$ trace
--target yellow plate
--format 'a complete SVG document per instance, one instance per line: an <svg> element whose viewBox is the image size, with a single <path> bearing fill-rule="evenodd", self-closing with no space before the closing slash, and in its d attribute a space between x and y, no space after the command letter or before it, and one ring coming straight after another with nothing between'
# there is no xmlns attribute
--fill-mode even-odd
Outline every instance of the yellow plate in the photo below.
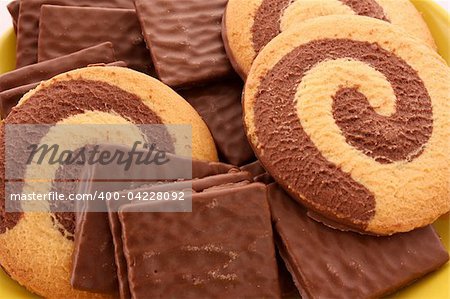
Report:
<svg viewBox="0 0 450 299"><path fill-rule="evenodd" d="M423 15L432 32L438 46L439 52L450 66L450 15L442 8L431 0L411 0L417 8ZM441 270L422 279L411 286L392 296L389 298L410 299L450 299L450 265L446 264ZM0 38L0 74L13 69L15 65L15 37L12 29ZM31 298L36 298L38 297L28 292L22 287L8 277L0 270L0 298L14 299ZM448 251L450 249L449 233L450 229L449 216L444 216L434 224Z"/></svg>

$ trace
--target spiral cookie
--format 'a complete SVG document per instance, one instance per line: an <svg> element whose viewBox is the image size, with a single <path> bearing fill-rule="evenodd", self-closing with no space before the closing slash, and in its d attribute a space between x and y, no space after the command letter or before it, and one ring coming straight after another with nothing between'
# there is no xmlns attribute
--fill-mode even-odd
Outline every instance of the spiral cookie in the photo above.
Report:
<svg viewBox="0 0 450 299"><path fill-rule="evenodd" d="M354 230L381 235L404 232L429 224L450 209L448 178L449 170L448 144L450 128L449 69L434 51L388 23L370 18L357 16L329 16L309 20L280 35L267 45L256 59L249 75L244 93L244 117L247 134L264 168L295 198L312 210L331 220Z"/></svg>
<svg viewBox="0 0 450 299"><path fill-rule="evenodd" d="M230 0L227 7L223 23L223 35L227 53L236 71L245 79L256 56L267 43L294 24L316 17L331 15L360 15L379 19L401 27L410 34L422 40L435 50L436 46L429 30L422 17L409 0L279 0Z"/></svg>
<svg viewBox="0 0 450 299"><path fill-rule="evenodd" d="M40 130L34 141L43 144L60 134L65 134L66 138L57 139L64 143L64 148L77 149L87 144L104 142L126 144L142 139L143 133L139 131L138 124L190 124L192 128L192 156L200 160L217 160L217 155L213 140L206 126L193 108L172 90L160 82L143 74L128 69L116 67L90 67L63 74L41 84L34 90L24 96L19 105L3 122L0 131L2 139L0 161L2 182L0 208L0 264L11 277L35 293L50 298L94 298L107 296L78 291L71 288L70 282L71 260L74 245L73 241L74 217L72 213L28 212L5 213L5 134L6 126L12 124L51 124L50 128L43 134ZM106 136L100 136L87 131L70 131L69 124L120 124L129 125L127 130ZM56 177L61 168L48 167L44 169L32 163L22 170L25 182L22 190L30 191L35 184L28 179L41 170L41 175L52 175ZM39 192L47 192L57 187L57 183L40 184ZM176 140L172 150L178 154Z"/></svg>

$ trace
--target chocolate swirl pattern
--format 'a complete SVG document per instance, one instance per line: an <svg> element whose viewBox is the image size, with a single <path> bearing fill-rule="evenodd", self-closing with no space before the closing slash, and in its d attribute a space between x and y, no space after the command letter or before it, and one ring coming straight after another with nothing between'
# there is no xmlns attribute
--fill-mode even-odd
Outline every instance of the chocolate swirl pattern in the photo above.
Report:
<svg viewBox="0 0 450 299"><path fill-rule="evenodd" d="M333 97L333 116L344 135L348 143L381 163L390 163L403 160L410 161L420 154L431 136L433 124L431 99L422 81L417 74L405 61L375 44L348 40L321 40L301 47L293 51L300 55L305 55L305 59L312 59L311 54L317 59L314 64L321 62L318 60L348 58L364 62L383 74L391 85L396 98L395 113L388 117L378 114L373 108L362 93L355 87L339 89ZM322 55L313 54L312 50L318 49ZM303 68L303 75L309 69Z"/></svg>
<svg viewBox="0 0 450 299"><path fill-rule="evenodd" d="M178 134L169 128L159 131L155 134L138 125L143 124L190 124L192 128L192 156L200 160L218 160L213 140L208 129L194 109L172 90L160 82L143 74L125 68L107 67L90 67L63 74L43 83L24 97L16 108L0 126L1 147L0 164L1 193L0 210L0 263L13 278L27 286L30 290L45 297L60 298L109 298L110 296L79 291L72 288L70 282L71 259L74 245L72 237L75 217L72 213L53 213L50 204L46 203L49 212L29 212L7 213L5 209L5 152L12 150L26 153L28 144L53 144L56 139L60 148L74 151L91 144L109 143L131 145L136 141L152 141L154 137L163 142L164 150L182 154L184 150L174 142ZM65 192L74 186L70 182L57 180L36 184L34 178L59 178L63 169L58 165L49 165L41 166L35 163L21 167L17 167L14 172L15 178L23 178L23 183L19 187L22 192L26 194L33 192L45 194L51 191ZM31 135L30 140L17 140L18 147L5 147L6 124L49 124L46 130L36 130L37 134ZM96 131L92 124L123 125L121 126L109 126L110 134L100 128ZM80 126L69 125L90 125L88 130L82 130ZM72 178L65 174L63 179ZM70 173L74 169L64 169ZM24 273L33 273L32 277ZM24 159L16 159L23 163Z"/></svg>
<svg viewBox="0 0 450 299"><path fill-rule="evenodd" d="M336 213L351 218L361 226L375 214L375 201L372 193L322 156L298 121L298 115L291 112L296 110L295 103L295 94L298 86L307 72L316 65L326 60L345 58L365 62L384 74L393 87L397 98L396 113L390 117L381 116L374 111L366 97L355 88L340 88L333 97L333 116L349 143L378 161L384 163L407 159L411 154L416 155L430 137L432 128L431 101L422 81L412 69L402 60L374 44L342 39L316 41L300 46L284 57L266 76L260 85L254 108L256 115L265 115L268 111L279 107L279 117L275 119L262 117L256 119L256 128L260 142L264 144L274 143L281 144L287 139L303 145L304 150L288 152L290 157L299 163L293 164L287 159L279 160L277 167L288 172L302 170L302 177L289 185L301 191L306 198L314 198L319 205L331 205L337 207ZM279 155L278 148L265 147L266 154L274 158ZM284 84L280 84L274 79L284 75L289 68L289 76ZM290 130L276 130L285 123L293 124ZM411 80L414 84L406 84L404 78ZM264 134L268 131L278 132L278 134ZM397 77L400 72L404 72L404 77ZM348 199L340 204L343 198Z"/></svg>
<svg viewBox="0 0 450 299"><path fill-rule="evenodd" d="M294 5L301 7L306 1L296 1L296 3L291 0L263 0L256 13L252 29L253 35L253 42L256 53L259 53L262 48L282 31L282 27L281 24L284 13L289 6ZM343 4L347 6L357 15L365 16L375 18L386 21L388 20L384 13L383 8L374 0L338 0ZM327 5L326 1L315 1L315 5L322 6Z"/></svg>
<svg viewBox="0 0 450 299"><path fill-rule="evenodd" d="M263 0L257 11L255 16L255 20L252 27L253 35L252 37L253 43L256 53L259 53L264 46L274 38L281 32L281 18L286 8L290 5L292 1L290 0L275 1L271 0Z"/></svg>
<svg viewBox="0 0 450 299"><path fill-rule="evenodd" d="M332 15L356 15L368 17L388 22L401 27L410 34L422 40L432 47L436 48L432 37L420 14L408 0L294 0L251 0L247 1L237 0L230 0L224 18L224 39L227 52L235 69L244 79L250 70L253 61L259 52L277 35L298 24L313 18Z"/></svg>
<svg viewBox="0 0 450 299"><path fill-rule="evenodd" d="M357 15L370 17L378 19L389 22L389 20L385 14L383 9L381 5L375 0L340 0L342 3L350 7Z"/></svg>
<svg viewBox="0 0 450 299"><path fill-rule="evenodd" d="M382 31L390 37L400 37L401 32L395 32L394 26L367 18L353 17L347 22L349 26L339 33L332 29L323 33L312 33L300 38L301 32L314 31L314 22L307 23L296 31L278 36L255 62L255 73L251 73L244 96L245 120L249 137L260 160L275 179L298 200L331 220L336 221L354 230L377 234L389 234L412 229L428 224L449 209L448 190L445 184L445 167L443 143L435 144L435 137L446 135L434 107L441 105L449 98L438 90L439 97L433 99L431 90L436 91L422 75L408 61L391 49L403 46L410 49L416 46L420 48L417 59L423 59L432 54L409 39L403 40L394 46L395 42L383 40ZM337 17L328 17L318 21L322 28L329 28L332 21L339 22L344 19ZM423 183L434 166L438 178L432 183ZM432 61L437 63L440 75L448 76L448 70L438 61ZM439 203L438 209L428 207L422 216L418 207ZM362 29L352 28L358 20L362 23ZM363 41L371 27L373 35ZM437 192L426 195L426 188ZM444 165L439 166L436 161L441 161Z"/></svg>

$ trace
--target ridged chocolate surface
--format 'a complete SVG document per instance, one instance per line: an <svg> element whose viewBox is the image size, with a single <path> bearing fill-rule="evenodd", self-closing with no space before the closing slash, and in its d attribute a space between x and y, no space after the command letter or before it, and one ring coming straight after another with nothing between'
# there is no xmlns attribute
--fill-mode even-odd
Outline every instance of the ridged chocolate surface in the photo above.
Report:
<svg viewBox="0 0 450 299"><path fill-rule="evenodd" d="M199 87L179 92L197 111L206 123L212 134L218 149L224 161L239 166L249 162L255 159L253 151L249 144L243 128L242 113L241 97L243 86L241 80L228 80L202 87Z"/></svg>
<svg viewBox="0 0 450 299"><path fill-rule="evenodd" d="M151 65L151 59L143 39L140 26L134 10L124 9L99 8L85 7L69 7L44 5L41 9L41 17L39 31L38 62L56 58L102 42L112 42L116 54L116 58L126 62L129 67L136 70L149 73Z"/></svg>
<svg viewBox="0 0 450 299"><path fill-rule="evenodd" d="M124 250L128 265L130 288L134 298L279 298L279 287L269 210L266 199L266 187L260 184L247 185L202 193L193 194L193 213L143 213L130 211L139 211L139 207L146 204L124 206L119 213L123 231Z"/></svg>
<svg viewBox="0 0 450 299"><path fill-rule="evenodd" d="M134 8L132 0L50 0L21 0L19 20L19 25L17 37L17 68L36 63L38 60L38 42L39 28L40 12L41 6L46 4L50 5L73 6L101 7L110 8L121 8L132 9Z"/></svg>
<svg viewBox="0 0 450 299"><path fill-rule="evenodd" d="M14 29L16 33L17 31L17 25L19 16L20 4L20 0L13 0L15 1L11 1L7 6L7 8L12 18Z"/></svg>
<svg viewBox="0 0 450 299"><path fill-rule="evenodd" d="M278 244L282 256L286 262L302 295L308 298L377 298L395 291L405 286L428 273L434 271L447 262L449 257L433 228L430 226L407 233L394 235L389 237L377 237L335 230L313 220L307 216L307 210L298 204L285 193L277 184L273 184L268 187L269 200L272 213L272 217L279 240Z"/></svg>
<svg viewBox="0 0 450 299"><path fill-rule="evenodd" d="M151 1L145 0L135 0L136 9L147 44L150 49L157 74L162 81L171 87L184 87L198 84L229 75L233 72L225 52L221 36L221 22L227 0L188 0L178 1L156 0Z"/></svg>

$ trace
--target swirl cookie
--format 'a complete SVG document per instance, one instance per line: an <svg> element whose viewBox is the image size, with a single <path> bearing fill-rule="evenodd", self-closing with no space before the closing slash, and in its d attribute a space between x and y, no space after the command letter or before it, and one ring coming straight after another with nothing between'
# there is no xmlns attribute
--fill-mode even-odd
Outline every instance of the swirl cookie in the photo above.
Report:
<svg viewBox="0 0 450 299"><path fill-rule="evenodd" d="M227 53L235 69L242 77L246 78L254 59L264 46L279 34L295 24L316 17L331 15L360 15L374 18L389 22L400 27L412 35L420 39L436 50L436 46L429 30L422 17L409 0L298 0L294 1L288 0L229 0L223 22L223 29L222 33Z"/></svg>
<svg viewBox="0 0 450 299"><path fill-rule="evenodd" d="M55 136L59 132L68 137L64 148L78 148L87 144L106 142L120 144L128 144L143 134L136 125L141 124L190 124L192 128L192 154L195 159L217 161L217 155L213 140L207 127L193 108L171 89L155 79L129 69L117 67L90 67L62 74L41 84L34 90L26 94L17 107L3 122L0 128L2 143L0 159L2 187L0 196L0 264L12 278L39 295L50 298L97 298L109 296L74 290L70 284L70 274L72 265L74 218L72 213L30 212L5 213L5 149L5 131L8 124L50 124L51 128L46 132L37 134L33 141L41 144ZM100 137L87 131L81 132L77 131L71 132L66 125L71 124L118 124L129 125L127 131ZM25 182L22 191L30 191L33 182L27 179L38 171L45 171L47 175L57 176L59 169L38 167L31 163L22 170ZM42 184L39 191L44 192L51 190L56 186ZM175 142L174 152L179 153Z"/></svg>
<svg viewBox="0 0 450 299"><path fill-rule="evenodd" d="M448 141L450 136L450 89L449 85L450 73L442 58L428 47L388 23L370 18L357 16L327 16L307 21L280 35L268 44L256 59L249 74L244 93L244 118L247 134L261 163L268 172L296 199L312 210L335 222L357 231L373 234L384 235L409 231L431 223L450 209L448 177L449 169Z"/></svg>

